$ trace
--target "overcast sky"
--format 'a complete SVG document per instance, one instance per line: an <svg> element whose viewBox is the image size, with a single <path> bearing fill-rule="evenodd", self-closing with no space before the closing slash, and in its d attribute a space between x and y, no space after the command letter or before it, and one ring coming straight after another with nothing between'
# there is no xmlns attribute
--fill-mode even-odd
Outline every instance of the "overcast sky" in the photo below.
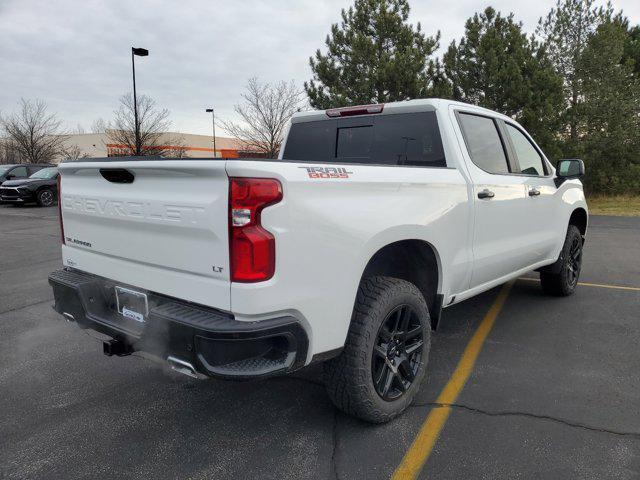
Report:
<svg viewBox="0 0 640 480"><path fill-rule="evenodd" d="M88 131L92 121L98 118L111 119L119 96L132 90L130 46L149 48L150 57L136 59L137 92L150 95L161 106L170 109L174 130L189 133L210 134L210 117L203 110L214 105L218 118L233 119L233 108L249 77L256 76L263 81L293 80L300 85L312 75L307 60L324 41L332 23L340 22L340 9L350 5L353 0L210 0L176 1L124 0L103 1L31 0L0 0L0 113L12 112L21 97L42 99L72 129L79 123ZM513 12L527 32L533 32L539 17L547 13L555 0L479 2L468 0L412 0L411 22L421 22L424 31L429 34L442 33L441 49L462 35L465 19L490 4L502 12ZM636 23L640 22L640 0L614 0L614 7L621 9Z"/></svg>

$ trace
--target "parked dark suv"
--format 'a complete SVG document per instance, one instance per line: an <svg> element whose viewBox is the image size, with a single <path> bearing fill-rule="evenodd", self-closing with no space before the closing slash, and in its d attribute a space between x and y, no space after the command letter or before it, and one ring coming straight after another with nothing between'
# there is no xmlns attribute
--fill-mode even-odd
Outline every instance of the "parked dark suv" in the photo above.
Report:
<svg viewBox="0 0 640 480"><path fill-rule="evenodd" d="M25 179L27 178L41 169L54 166L51 164L10 164L6 165L0 165L0 184L7 180L12 180Z"/></svg>
<svg viewBox="0 0 640 480"><path fill-rule="evenodd" d="M58 171L57 167L50 166L45 168L40 168L28 178L15 179L4 181L0 187L0 203L5 203L22 204L34 202L43 207L53 206L57 199L57 183Z"/></svg>

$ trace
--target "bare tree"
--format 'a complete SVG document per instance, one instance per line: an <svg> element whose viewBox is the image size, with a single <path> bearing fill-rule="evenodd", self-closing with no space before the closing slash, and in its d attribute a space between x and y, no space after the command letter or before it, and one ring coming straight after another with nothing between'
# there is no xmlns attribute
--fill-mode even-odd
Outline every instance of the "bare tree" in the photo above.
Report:
<svg viewBox="0 0 640 480"><path fill-rule="evenodd" d="M113 122L106 131L108 139L113 143L117 144L119 149L129 151L132 156L138 150L142 156L154 155L167 156L173 156L174 152L170 147L175 140L165 135L171 124L168 109L158 109L155 101L146 95L139 96L137 101L140 144L138 149L136 143L134 105L133 97L130 93L120 98L120 107L114 112L115 117Z"/></svg>
<svg viewBox="0 0 640 480"><path fill-rule="evenodd" d="M39 99L34 101L21 99L19 111L7 117L0 118L0 126L5 135L11 142L22 161L33 163L42 163L49 162L61 152L67 136L62 130L61 126L62 122L58 120L55 114L49 114L45 103Z"/></svg>
<svg viewBox="0 0 640 480"><path fill-rule="evenodd" d="M188 147L184 135L178 134L177 135L169 136L167 142L171 144L165 147L165 152L164 156L176 158L188 158Z"/></svg>
<svg viewBox="0 0 640 480"><path fill-rule="evenodd" d="M74 129L69 133L73 135L79 134L77 135L80 135L85 134L86 132L83 126L79 123L78 123L75 129Z"/></svg>
<svg viewBox="0 0 640 480"><path fill-rule="evenodd" d="M76 144L68 146L65 146L60 153L61 159L63 161L73 161L89 157L89 155L81 150L81 148Z"/></svg>
<svg viewBox="0 0 640 480"><path fill-rule="evenodd" d="M242 96L243 102L234 106L235 111L241 119L243 123L227 122L221 122L224 129L231 135L240 141L245 149L261 152L273 158L277 156L283 137L285 128L292 115L302 106L303 98L303 92L292 81L288 83L283 81L274 85L266 83L262 85L255 77L248 80L246 91Z"/></svg>
<svg viewBox="0 0 640 480"><path fill-rule="evenodd" d="M20 155L16 146L14 142L9 138L0 138L0 164L12 164L21 163Z"/></svg>
<svg viewBox="0 0 640 480"><path fill-rule="evenodd" d="M104 118L100 118L92 122L90 129L92 131L90 132L95 134L104 133L109 129L111 128L110 124L103 119Z"/></svg>

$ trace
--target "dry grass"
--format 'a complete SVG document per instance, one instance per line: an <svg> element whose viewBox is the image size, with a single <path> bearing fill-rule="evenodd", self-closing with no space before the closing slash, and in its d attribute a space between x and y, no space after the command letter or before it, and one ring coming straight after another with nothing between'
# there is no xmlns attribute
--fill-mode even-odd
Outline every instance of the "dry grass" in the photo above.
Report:
<svg viewBox="0 0 640 480"><path fill-rule="evenodd" d="M640 196L620 195L622 196L595 196L586 198L590 214L597 215L630 216L640 216Z"/></svg>

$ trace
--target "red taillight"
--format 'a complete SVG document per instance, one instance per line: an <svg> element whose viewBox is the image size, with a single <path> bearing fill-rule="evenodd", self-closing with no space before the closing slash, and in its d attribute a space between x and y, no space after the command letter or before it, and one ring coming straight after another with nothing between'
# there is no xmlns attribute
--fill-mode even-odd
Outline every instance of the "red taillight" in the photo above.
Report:
<svg viewBox="0 0 640 480"><path fill-rule="evenodd" d="M326 110L326 115L330 117L341 117L371 114L382 113L385 104L373 104L371 105L362 105L349 107L337 108Z"/></svg>
<svg viewBox="0 0 640 480"><path fill-rule="evenodd" d="M261 224L261 212L265 207L279 202L282 198L282 188L279 180L262 178L230 178L229 207L229 224L231 280L235 282L257 282L270 279L275 273L275 239L272 234L263 228Z"/></svg>
<svg viewBox="0 0 640 480"><path fill-rule="evenodd" d="M57 194L58 206L59 222L61 234L61 238L62 244L66 244L65 239L63 223L62 214L62 206L61 183L61 176L62 175L58 174L57 181Z"/></svg>

